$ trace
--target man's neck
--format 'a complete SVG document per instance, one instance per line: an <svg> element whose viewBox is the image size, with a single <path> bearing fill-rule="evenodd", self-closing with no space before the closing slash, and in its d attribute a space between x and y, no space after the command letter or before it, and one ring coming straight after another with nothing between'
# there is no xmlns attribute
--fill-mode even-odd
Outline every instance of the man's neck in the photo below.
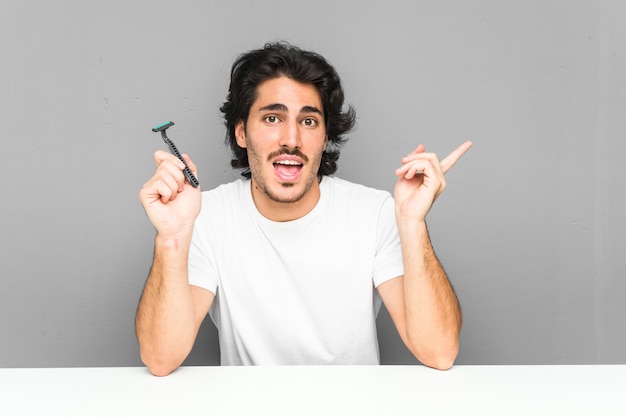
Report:
<svg viewBox="0 0 626 417"><path fill-rule="evenodd" d="M276 201L268 196L263 190L259 188L253 179L251 181L251 192L253 201L259 213L268 219L277 222L285 222L299 219L305 216L313 210L319 201L321 193L320 188L320 181L314 181L309 190L305 193L303 197L296 201L292 202L284 202Z"/></svg>

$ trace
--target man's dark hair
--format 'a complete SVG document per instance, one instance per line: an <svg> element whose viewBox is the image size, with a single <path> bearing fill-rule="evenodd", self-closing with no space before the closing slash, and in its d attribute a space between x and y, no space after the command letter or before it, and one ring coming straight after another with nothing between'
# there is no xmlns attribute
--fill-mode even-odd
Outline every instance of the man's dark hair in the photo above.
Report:
<svg viewBox="0 0 626 417"><path fill-rule="evenodd" d="M336 170L341 146L347 139L343 135L351 130L355 122L355 110L349 106L343 110L344 95L339 76L334 68L319 54L301 49L285 42L266 43L264 48L250 51L241 55L232 65L231 78L227 100L220 109L224 116L227 129L226 140L232 151L234 157L231 161L231 166L236 169L242 169L242 176L250 179L251 175L246 149L238 146L235 135L235 128L241 120L246 125L251 107L257 97L257 87L265 81L284 76L301 83L314 85L319 92L322 103L328 141L326 148L322 156L318 177L333 174Z"/></svg>

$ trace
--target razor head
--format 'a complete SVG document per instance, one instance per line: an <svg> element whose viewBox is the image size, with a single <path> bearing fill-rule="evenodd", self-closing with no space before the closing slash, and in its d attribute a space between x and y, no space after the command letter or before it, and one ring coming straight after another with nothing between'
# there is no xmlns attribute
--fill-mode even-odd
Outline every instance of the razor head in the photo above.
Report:
<svg viewBox="0 0 626 417"><path fill-rule="evenodd" d="M170 127L174 125L174 122L170 121L163 123L152 128L152 131L155 132L164 131Z"/></svg>

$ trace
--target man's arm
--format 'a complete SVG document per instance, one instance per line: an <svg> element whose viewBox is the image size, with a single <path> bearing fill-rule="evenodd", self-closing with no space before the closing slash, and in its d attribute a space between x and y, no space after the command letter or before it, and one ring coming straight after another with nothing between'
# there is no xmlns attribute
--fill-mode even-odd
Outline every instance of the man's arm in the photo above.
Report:
<svg viewBox="0 0 626 417"><path fill-rule="evenodd" d="M156 237L155 241L155 251L153 264L142 294L136 316L136 331L142 361L154 375L161 376L167 375L179 367L191 351L201 324L213 302L214 294L205 289L189 285L187 275L187 256L188 250L182 240Z"/></svg>
<svg viewBox="0 0 626 417"><path fill-rule="evenodd" d="M385 282L377 288L401 338L407 347L420 362L427 366L442 370L450 369L459 351L459 336L462 320L458 300L444 270L432 250L425 225L423 231L415 231L416 245L403 242L403 255L405 267L405 275Z"/></svg>
<svg viewBox="0 0 626 417"><path fill-rule="evenodd" d="M411 352L425 365L439 369L447 369L452 366L459 350L459 337L462 321L462 316L457 298L445 272L433 249L426 225L425 218L433 203L445 187L445 179L444 175L471 146L471 142L465 142L440 163L434 154L425 153L422 145L402 160L402 167L397 170L398 180L394 193L396 204L396 221L401 242L405 275L381 284L378 290L403 341Z"/></svg>
<svg viewBox="0 0 626 417"><path fill-rule="evenodd" d="M211 305L214 295L209 291L189 285L187 273L188 257L194 223L200 209L201 199L200 190L192 187L186 182L181 170L184 166L177 158L163 151L158 151L155 155L157 169L154 175L144 186L140 192L139 197L149 218L157 230L155 243L153 264L142 294L136 316L136 331L142 360L153 374L161 376L169 374L181 364L192 349L198 330ZM187 157L187 163L195 174L195 166Z"/></svg>

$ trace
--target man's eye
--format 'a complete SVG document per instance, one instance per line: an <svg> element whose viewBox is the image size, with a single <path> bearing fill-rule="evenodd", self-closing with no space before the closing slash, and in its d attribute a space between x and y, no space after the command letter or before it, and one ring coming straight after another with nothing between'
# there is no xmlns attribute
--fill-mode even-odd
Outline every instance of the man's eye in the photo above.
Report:
<svg viewBox="0 0 626 417"><path fill-rule="evenodd" d="M264 118L264 119L267 123L272 124L274 124L278 122L279 120L277 116L271 115L269 115Z"/></svg>
<svg viewBox="0 0 626 417"><path fill-rule="evenodd" d="M313 127L317 126L317 120L313 118L305 118L302 122L305 126L309 127Z"/></svg>

